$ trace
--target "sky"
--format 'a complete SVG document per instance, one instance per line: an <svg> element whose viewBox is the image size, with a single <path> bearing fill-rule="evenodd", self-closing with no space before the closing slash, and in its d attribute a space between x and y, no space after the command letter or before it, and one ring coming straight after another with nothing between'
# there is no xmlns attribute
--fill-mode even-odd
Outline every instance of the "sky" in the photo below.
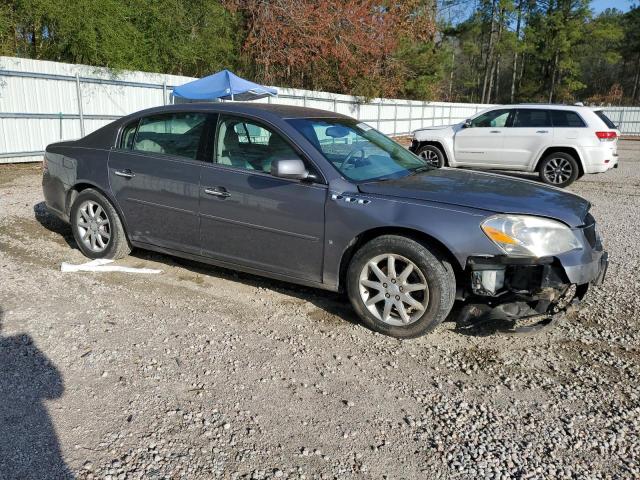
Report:
<svg viewBox="0 0 640 480"><path fill-rule="evenodd" d="M476 3L474 0L439 0L440 9L440 14L445 21L450 21L455 24L460 22L467 18L472 12ZM635 5L640 7L640 0L591 0L591 7L596 15L608 8L615 8L624 12L628 11ZM444 4L449 6L444 8Z"/></svg>
<svg viewBox="0 0 640 480"><path fill-rule="evenodd" d="M622 11L628 11L635 4L640 4L639 2L632 0L592 0L592 9L597 13L598 13L608 8L615 8Z"/></svg>

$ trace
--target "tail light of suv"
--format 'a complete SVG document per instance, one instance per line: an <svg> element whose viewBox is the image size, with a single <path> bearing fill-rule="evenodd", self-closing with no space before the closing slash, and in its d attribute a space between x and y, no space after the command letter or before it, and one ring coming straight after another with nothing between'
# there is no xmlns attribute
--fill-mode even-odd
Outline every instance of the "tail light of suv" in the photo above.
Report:
<svg viewBox="0 0 640 480"><path fill-rule="evenodd" d="M595 133L598 138L601 142L604 141L615 141L617 137L617 133L614 131L596 131Z"/></svg>

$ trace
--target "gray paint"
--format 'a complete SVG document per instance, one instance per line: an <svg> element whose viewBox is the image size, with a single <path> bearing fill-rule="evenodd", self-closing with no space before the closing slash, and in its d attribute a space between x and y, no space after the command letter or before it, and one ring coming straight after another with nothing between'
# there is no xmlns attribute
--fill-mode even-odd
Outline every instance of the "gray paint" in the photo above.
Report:
<svg viewBox="0 0 640 480"><path fill-rule="evenodd" d="M340 266L344 256L360 235L380 228L402 228L429 236L446 248L459 268L464 269L470 256L499 257L503 253L481 232L480 223L487 216L504 212L539 215L560 220L579 231L589 208L588 201L569 193L531 182L482 173L443 169L395 180L356 185L344 179L313 145L284 120L291 118L347 118L332 112L290 106L241 103L175 105L150 109L122 118L77 141L52 144L47 149L48 171L42 179L47 205L64 218L70 207L70 190L77 184L89 184L102 191L113 203L123 217L128 235L133 245L259 274L334 290L339 287ZM121 127L142 116L174 111L226 112L258 120L270 126L287 138L304 159L321 174L314 182L277 178L262 172L250 171L159 154L141 154L118 150L115 146ZM587 283L596 277L601 251L592 249L580 233L585 246L582 252L572 252L556 257L573 283ZM135 177L128 179L116 176L114 171L126 169L135 173ZM206 194L204 189L222 189L224 196Z"/></svg>

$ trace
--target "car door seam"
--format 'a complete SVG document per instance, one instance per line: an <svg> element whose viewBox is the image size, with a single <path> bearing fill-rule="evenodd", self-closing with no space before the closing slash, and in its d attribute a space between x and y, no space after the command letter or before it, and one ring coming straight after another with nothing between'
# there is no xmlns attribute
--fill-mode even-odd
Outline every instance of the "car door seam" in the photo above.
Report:
<svg viewBox="0 0 640 480"><path fill-rule="evenodd" d="M200 213L200 216L210 219L223 222L267 231L295 237L308 240L315 242L319 241L318 237L278 229L254 224L249 223L236 220L229 219L208 214Z"/></svg>
<svg viewBox="0 0 640 480"><path fill-rule="evenodd" d="M183 209L162 204L154 203L131 197L127 197L126 200L141 204L150 206L163 208L188 214L193 215L197 215L197 213L190 210Z"/></svg>

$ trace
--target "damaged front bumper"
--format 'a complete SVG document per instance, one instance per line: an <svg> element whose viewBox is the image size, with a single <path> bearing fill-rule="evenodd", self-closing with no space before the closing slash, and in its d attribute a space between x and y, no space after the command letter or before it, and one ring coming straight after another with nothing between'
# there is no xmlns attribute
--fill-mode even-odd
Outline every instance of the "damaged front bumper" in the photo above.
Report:
<svg viewBox="0 0 640 480"><path fill-rule="evenodd" d="M497 309L506 316L515 319L540 317L545 318L565 312L570 306L584 298L590 286L597 286L603 283L608 267L608 254L603 250L602 245L593 225L593 231L583 228L583 248L552 257L534 258L523 258L504 256L496 256L488 257L476 256L468 258L465 274L467 278L467 289L462 293L466 304L473 306L472 310L482 315L493 309Z"/></svg>

